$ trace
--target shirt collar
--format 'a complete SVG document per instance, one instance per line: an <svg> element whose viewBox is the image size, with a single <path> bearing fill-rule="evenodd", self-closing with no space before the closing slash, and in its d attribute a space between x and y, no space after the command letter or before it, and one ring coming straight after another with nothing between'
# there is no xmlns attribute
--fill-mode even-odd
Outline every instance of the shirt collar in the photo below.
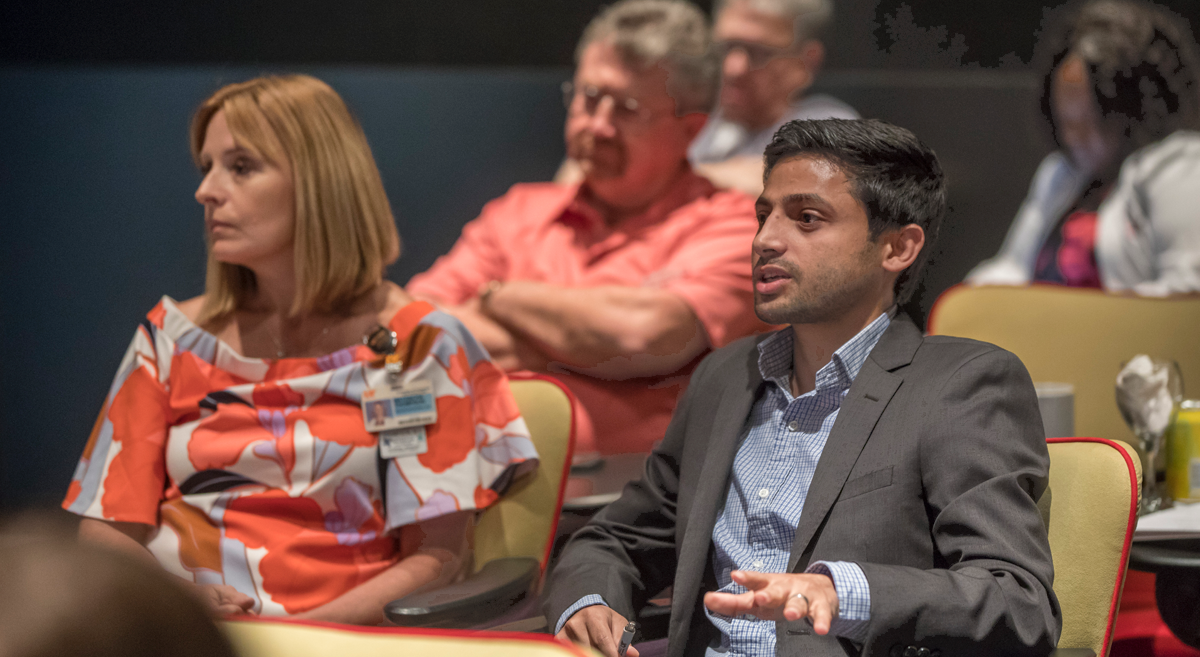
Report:
<svg viewBox="0 0 1200 657"><path fill-rule="evenodd" d="M615 230L633 232L640 228L658 223L675 210L699 198L711 196L717 189L708 180L694 173L686 162L679 173L660 197L639 214L627 218L614 228L608 227L601 213L592 202L592 194L586 183L576 183L566 206L556 220L585 232L601 236Z"/></svg>
<svg viewBox="0 0 1200 657"><path fill-rule="evenodd" d="M848 389L861 370L868 356L889 326L897 307L893 305L834 352L830 362L821 368L816 375L816 390L830 389L839 390ZM794 331L790 325L762 341L758 346L759 354L758 366L764 380L773 382L790 395L791 387L790 382L793 366Z"/></svg>

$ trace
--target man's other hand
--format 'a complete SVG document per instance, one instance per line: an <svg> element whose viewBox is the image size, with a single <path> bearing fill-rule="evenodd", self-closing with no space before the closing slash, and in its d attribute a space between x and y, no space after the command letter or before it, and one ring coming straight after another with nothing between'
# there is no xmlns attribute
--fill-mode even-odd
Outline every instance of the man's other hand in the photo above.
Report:
<svg viewBox="0 0 1200 657"><path fill-rule="evenodd" d="M824 574L797 574L761 573L750 571L732 571L731 576L734 582L747 588L747 592L740 594L713 592L707 593L704 598L704 604L710 611L730 617L751 614L763 620L785 620L792 621L806 617L810 619L817 634L824 635L828 633L833 619L838 614L838 599L832 579Z"/></svg>
<svg viewBox="0 0 1200 657"><path fill-rule="evenodd" d="M618 657L617 649L625 627L629 623L626 619L605 605L591 605L580 610L570 617L556 636L559 641L572 642L591 647L607 657ZM638 651L630 646L625 657L638 657Z"/></svg>

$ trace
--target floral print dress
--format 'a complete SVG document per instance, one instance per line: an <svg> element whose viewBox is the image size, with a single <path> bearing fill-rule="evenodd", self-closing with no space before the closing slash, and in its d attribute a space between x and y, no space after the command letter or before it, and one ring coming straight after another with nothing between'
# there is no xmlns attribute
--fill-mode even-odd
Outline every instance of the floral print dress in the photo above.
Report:
<svg viewBox="0 0 1200 657"><path fill-rule="evenodd" d="M142 321L123 359L62 506L85 517L155 526L148 548L167 570L199 584L229 584L255 600L253 612L269 615L296 614L328 603L402 559L400 535L415 523L457 511L482 509L493 503L516 478L536 467L537 455L504 376L485 351L456 319L421 301L403 307L388 324L398 337L404 383L423 378L433 385L438 420L427 428L427 453L383 460L374 434L366 431L360 402L363 391L381 385L387 376L379 356L361 344L318 358L246 358L191 322L167 296Z"/></svg>

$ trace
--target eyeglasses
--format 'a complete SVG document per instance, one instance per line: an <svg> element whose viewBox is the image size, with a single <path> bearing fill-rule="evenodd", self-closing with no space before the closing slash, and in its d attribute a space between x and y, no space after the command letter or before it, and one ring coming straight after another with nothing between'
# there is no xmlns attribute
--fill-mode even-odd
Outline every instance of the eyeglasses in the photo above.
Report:
<svg viewBox="0 0 1200 657"><path fill-rule="evenodd" d="M649 109L641 105L637 99L605 92L593 85L585 85L577 88L571 81L562 83L562 88L564 105L569 109L573 109L577 99L582 98L582 111L590 116L594 116L600 105L606 99L612 100L612 121L636 125L647 124L653 115Z"/></svg>
<svg viewBox="0 0 1200 657"><path fill-rule="evenodd" d="M720 61L724 61L729 54L735 50L740 50L746 55L749 67L753 69L761 68L777 58L794 53L791 48L779 48L752 42L737 40L727 40L713 43L713 49Z"/></svg>

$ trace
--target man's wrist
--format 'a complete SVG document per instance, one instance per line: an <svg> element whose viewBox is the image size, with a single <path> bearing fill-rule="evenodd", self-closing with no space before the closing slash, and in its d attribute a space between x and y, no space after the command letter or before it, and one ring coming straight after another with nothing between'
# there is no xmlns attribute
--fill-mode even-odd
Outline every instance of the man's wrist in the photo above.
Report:
<svg viewBox="0 0 1200 657"><path fill-rule="evenodd" d="M573 615L586 607L598 605L603 606L608 606L601 596L597 594L591 594L583 597L566 610L561 615L556 624L554 630L554 634L558 634Z"/></svg>
<svg viewBox="0 0 1200 657"><path fill-rule="evenodd" d="M491 280L481 285L478 293L479 305L481 312L487 314L488 306L494 294L500 290L503 286L503 282L498 280Z"/></svg>
<svg viewBox="0 0 1200 657"><path fill-rule="evenodd" d="M864 573L858 563L835 561L820 561L812 563L806 570L807 573L825 575L833 581L837 601L838 611L831 628L832 633L859 643L864 640L870 617L870 589Z"/></svg>

